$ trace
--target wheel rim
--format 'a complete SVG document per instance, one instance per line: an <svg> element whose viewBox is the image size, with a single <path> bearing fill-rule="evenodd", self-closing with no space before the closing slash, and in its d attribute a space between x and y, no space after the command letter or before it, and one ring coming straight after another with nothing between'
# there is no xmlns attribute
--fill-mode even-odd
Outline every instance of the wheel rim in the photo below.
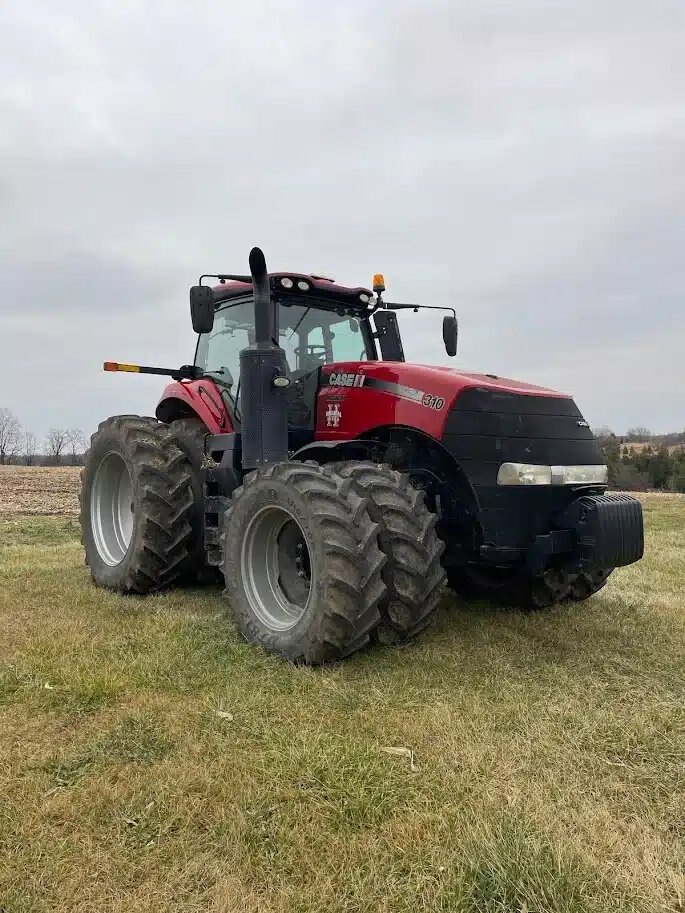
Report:
<svg viewBox="0 0 685 913"><path fill-rule="evenodd" d="M303 616L311 599L312 575L309 549L302 530L294 516L283 507L270 506L261 509L251 520L242 543L241 552L241 570L246 594L253 612L264 625L275 632L287 631L295 626Z"/></svg>
<svg viewBox="0 0 685 913"><path fill-rule="evenodd" d="M134 516L132 480L126 463L119 453L112 451L106 455L97 468L91 492L91 526L94 540L99 556L108 566L115 566L121 563L126 554L133 534Z"/></svg>

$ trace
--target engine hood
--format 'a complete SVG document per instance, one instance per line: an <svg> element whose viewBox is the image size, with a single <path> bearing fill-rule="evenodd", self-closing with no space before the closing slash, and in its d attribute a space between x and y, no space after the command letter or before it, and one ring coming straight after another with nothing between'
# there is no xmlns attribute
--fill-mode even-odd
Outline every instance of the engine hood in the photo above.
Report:
<svg viewBox="0 0 685 913"><path fill-rule="evenodd" d="M322 440L359 437L385 426L403 426L423 432L438 440L442 438L448 417L462 407L477 411L494 409L499 412L515 409L519 412L537 411L552 415L576 406L566 394L514 380L438 366L399 362L368 361L364 362L341 362L322 366L319 381L319 404L316 411L317 437Z"/></svg>
<svg viewBox="0 0 685 913"><path fill-rule="evenodd" d="M567 398L568 394L520 381L493 375L462 371L445 366L425 365L413 363L383 362L364 362L356 369L369 376L439 394L453 400L462 390L475 387L508 393Z"/></svg>

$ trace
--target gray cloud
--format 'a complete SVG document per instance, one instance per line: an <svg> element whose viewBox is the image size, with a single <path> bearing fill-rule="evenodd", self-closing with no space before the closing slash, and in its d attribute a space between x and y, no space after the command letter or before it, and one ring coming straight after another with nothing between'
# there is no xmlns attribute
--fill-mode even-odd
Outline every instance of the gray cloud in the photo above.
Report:
<svg viewBox="0 0 685 913"><path fill-rule="evenodd" d="M358 285L383 268L392 298L456 304L462 327L460 366L512 375L573 392L589 419L622 428L640 422L661 431L685 425L685 370L680 352L685 331L683 244L685 240L685 105L684 14L679 0L602 2L377 2L331 5L299 0L230 6L205 0L181 8L135 0L114 4L76 0L56 5L12 2L0 7L0 351L5 399L38 432L55 423L91 427L112 411L152 411L161 384L151 379L102 376L98 364L108 358L174 364L190 359L194 344L187 316L187 287L206 269L242 269L251 244L262 244L273 267L319 271ZM443 362L437 321L403 314L410 332L406 353L415 360Z"/></svg>

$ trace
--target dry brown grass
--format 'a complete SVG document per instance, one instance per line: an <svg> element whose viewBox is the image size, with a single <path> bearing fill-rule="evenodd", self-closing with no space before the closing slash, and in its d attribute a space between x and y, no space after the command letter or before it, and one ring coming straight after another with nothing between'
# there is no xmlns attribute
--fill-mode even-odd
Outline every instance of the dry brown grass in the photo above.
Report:
<svg viewBox="0 0 685 913"><path fill-rule="evenodd" d="M637 452L641 452L650 447L654 450L658 450L660 446L658 443L652 442L627 442L620 444L621 448L626 448L630 451ZM675 444L667 445L667 449L670 455L682 452L685 448L685 444L681 443Z"/></svg>
<svg viewBox="0 0 685 913"><path fill-rule="evenodd" d="M0 515L15 514L44 515L77 515L80 467L8 466L0 466Z"/></svg>
<svg viewBox="0 0 685 913"><path fill-rule="evenodd" d="M144 600L123 598L91 587L72 518L15 517L0 519L0 909L16 913L164 913L192 911L216 913L333 913L431 911L462 913L604 913L608 911L683 911L685 907L685 502L679 498L645 496L649 548L644 562L616 573L606 590L589 602L534 615L455 606L448 598L434 628L408 649L371 651L339 666L318 670L294 669L239 640L218 589L179 590ZM382 753L385 746L410 747L416 755L415 772L404 757Z"/></svg>

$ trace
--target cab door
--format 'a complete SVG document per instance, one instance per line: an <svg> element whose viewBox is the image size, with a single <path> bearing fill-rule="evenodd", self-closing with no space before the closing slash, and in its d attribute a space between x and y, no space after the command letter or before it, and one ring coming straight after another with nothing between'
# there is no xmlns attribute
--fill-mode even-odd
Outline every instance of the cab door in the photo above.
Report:
<svg viewBox="0 0 685 913"><path fill-rule="evenodd" d="M216 312L214 325L210 333L200 335L196 351L195 365L201 368L203 373L214 381L235 428L239 420L239 411L240 351L248 346L254 339L254 308L252 300L228 304Z"/></svg>

